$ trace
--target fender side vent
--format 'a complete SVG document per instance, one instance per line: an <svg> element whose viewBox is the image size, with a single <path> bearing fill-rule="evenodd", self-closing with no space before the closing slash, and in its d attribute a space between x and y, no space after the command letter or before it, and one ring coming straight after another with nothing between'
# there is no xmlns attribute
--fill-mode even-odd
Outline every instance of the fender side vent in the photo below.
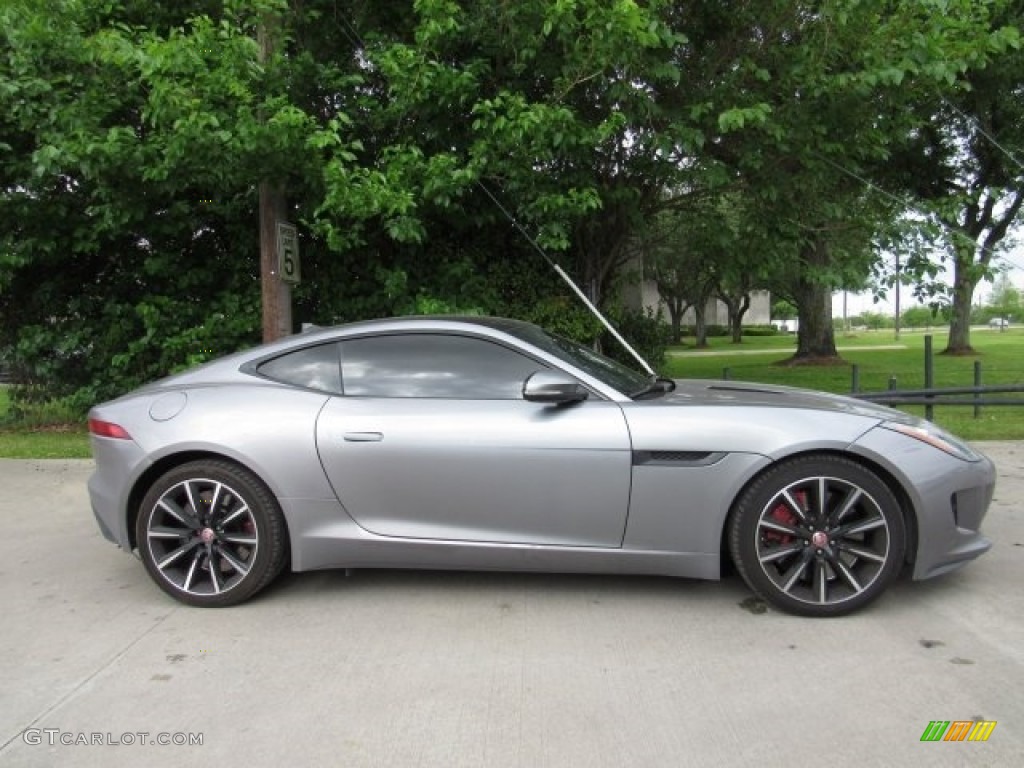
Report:
<svg viewBox="0 0 1024 768"><path fill-rule="evenodd" d="M691 451L633 451L633 464L637 466L705 466L715 463L724 457L725 453L721 452Z"/></svg>

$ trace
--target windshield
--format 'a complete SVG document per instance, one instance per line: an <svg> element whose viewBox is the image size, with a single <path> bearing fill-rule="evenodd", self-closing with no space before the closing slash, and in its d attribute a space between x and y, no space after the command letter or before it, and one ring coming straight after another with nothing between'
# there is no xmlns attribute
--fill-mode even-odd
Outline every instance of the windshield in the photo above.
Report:
<svg viewBox="0 0 1024 768"><path fill-rule="evenodd" d="M550 333L538 327L524 324L505 330L546 352L581 370L622 393L627 394L645 389L651 382L650 378L600 354L585 346L565 338Z"/></svg>

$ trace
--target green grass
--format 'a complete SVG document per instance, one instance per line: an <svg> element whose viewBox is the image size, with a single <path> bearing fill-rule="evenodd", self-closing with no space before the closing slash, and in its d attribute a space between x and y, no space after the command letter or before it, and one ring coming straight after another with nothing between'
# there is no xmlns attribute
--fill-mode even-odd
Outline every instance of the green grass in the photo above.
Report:
<svg viewBox="0 0 1024 768"><path fill-rule="evenodd" d="M723 355L709 356L691 348L671 348L665 372L676 378L722 378L726 367L732 380L789 385L838 393L850 393L853 363L859 366L860 391L887 390L890 377L895 377L898 389L915 389L924 387L924 332L903 332L898 341L889 330L862 332L852 335L837 334L837 345L846 364L835 366L788 366L783 364L795 346L794 336L782 336L746 339L742 345L734 345L727 339L712 339L710 350ZM972 344L979 353L978 357L952 357L939 354L946 344L945 331L933 329L934 367L934 385L938 387L972 386L975 360L981 361L983 385L1009 384L1024 385L1024 328L1000 333L987 330L972 331ZM935 422L968 439L1024 439L1024 406L990 406L982 408L980 419L974 419L971 406L935 406ZM905 410L923 415L923 408L910 407ZM743 354L756 350L771 350L770 354ZM1024 400L1024 393L1000 395ZM870 349L899 344L903 349Z"/></svg>
<svg viewBox="0 0 1024 768"><path fill-rule="evenodd" d="M0 458L15 459L47 459L90 458L91 454L88 435L84 432L46 432L0 431Z"/></svg>
<svg viewBox="0 0 1024 768"><path fill-rule="evenodd" d="M13 422L9 415L10 405L8 388L0 385L0 458L29 458L40 459L63 458L87 458L91 456L88 435L81 420L70 416L64 408L51 406L38 408L18 422Z"/></svg>

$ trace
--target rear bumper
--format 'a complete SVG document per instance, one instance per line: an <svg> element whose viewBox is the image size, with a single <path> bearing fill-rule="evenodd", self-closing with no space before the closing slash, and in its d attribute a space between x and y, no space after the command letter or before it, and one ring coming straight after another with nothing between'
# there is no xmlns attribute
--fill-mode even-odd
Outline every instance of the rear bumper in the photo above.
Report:
<svg viewBox="0 0 1024 768"><path fill-rule="evenodd" d="M96 468L88 481L88 491L92 510L101 534L108 540L128 552L132 550L128 521L128 499L133 481L148 464L143 451L134 441L94 436L90 440Z"/></svg>

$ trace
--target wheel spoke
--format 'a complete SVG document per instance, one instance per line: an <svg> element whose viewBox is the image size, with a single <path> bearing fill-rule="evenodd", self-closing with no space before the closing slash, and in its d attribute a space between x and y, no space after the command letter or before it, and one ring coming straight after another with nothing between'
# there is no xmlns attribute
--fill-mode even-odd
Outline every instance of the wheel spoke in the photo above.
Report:
<svg viewBox="0 0 1024 768"><path fill-rule="evenodd" d="M758 556L761 563L767 563L774 562L802 551L805 549L803 541L798 543L773 549L767 554Z"/></svg>
<svg viewBox="0 0 1024 768"><path fill-rule="evenodd" d="M190 537L194 534L192 529L175 528L164 526L156 526L150 528L147 533L150 538L161 539L181 539Z"/></svg>
<svg viewBox="0 0 1024 768"><path fill-rule="evenodd" d="M208 548L208 558L209 572L214 594L218 594L223 590L218 576L219 564L214 559L214 552L212 548Z"/></svg>
<svg viewBox="0 0 1024 768"><path fill-rule="evenodd" d="M247 505L243 504L241 506L232 512L219 522L221 526L225 526L243 514L249 512L249 509Z"/></svg>
<svg viewBox="0 0 1024 768"><path fill-rule="evenodd" d="M200 539L195 539L184 544L171 552L157 563L157 567L161 570L163 570L180 558L183 555L195 548L200 543Z"/></svg>
<svg viewBox="0 0 1024 768"><path fill-rule="evenodd" d="M827 575L826 564L823 559L819 559L815 565L813 577L813 583L814 593L819 604L823 604L827 603L828 580Z"/></svg>
<svg viewBox="0 0 1024 768"><path fill-rule="evenodd" d="M773 520L763 518L759 523L759 527L803 539L809 538L808 532L800 528Z"/></svg>
<svg viewBox="0 0 1024 768"><path fill-rule="evenodd" d="M158 500L157 505L184 525L191 528L198 528L198 522L195 517L191 515L186 511L178 507L169 500L166 495Z"/></svg>
<svg viewBox="0 0 1024 768"><path fill-rule="evenodd" d="M846 564L838 557L834 555L830 555L828 560L833 569L846 581L848 585L854 589L855 593L860 593L864 589Z"/></svg>
<svg viewBox="0 0 1024 768"><path fill-rule="evenodd" d="M839 529L835 534L837 538L842 538L867 532L886 526L885 520L881 517L877 517L857 523L852 524L847 527Z"/></svg>
<svg viewBox="0 0 1024 768"><path fill-rule="evenodd" d="M854 487L847 496L838 511L828 518L829 526L832 527L839 525L843 519L854 507L863 495L862 489Z"/></svg>
<svg viewBox="0 0 1024 768"><path fill-rule="evenodd" d="M804 523L808 522L807 515L801 504L796 501L790 493L788 488L782 492L781 496L786 503L798 518Z"/></svg>
<svg viewBox="0 0 1024 768"><path fill-rule="evenodd" d="M884 556L858 546L847 544L843 541L838 547L843 551L862 559L869 560L878 563L884 563L886 558Z"/></svg>
<svg viewBox="0 0 1024 768"><path fill-rule="evenodd" d="M817 486L817 498L818 502L817 515L817 520L822 521L827 520L827 478L819 476Z"/></svg>
<svg viewBox="0 0 1024 768"><path fill-rule="evenodd" d="M218 482L213 489L213 497L210 501L210 517L212 518L217 510L217 502L220 501L220 489L224 487L223 483Z"/></svg>
<svg viewBox="0 0 1024 768"><path fill-rule="evenodd" d="M783 591L788 593L802 576L811 561L811 558L806 550L803 556L798 563L792 567L790 575L786 582L782 587Z"/></svg>
<svg viewBox="0 0 1024 768"><path fill-rule="evenodd" d="M257 544L258 540L257 536L249 534L237 534L225 533L218 536L221 541L230 543L250 546L254 546Z"/></svg>
<svg viewBox="0 0 1024 768"><path fill-rule="evenodd" d="M182 588L186 592L190 590L192 582L202 554L201 550L197 550L188 569Z"/></svg>
<svg viewBox="0 0 1024 768"><path fill-rule="evenodd" d="M219 547L218 552L223 559L240 575L243 576L247 574L249 570L249 566L236 558L227 550Z"/></svg>
<svg viewBox="0 0 1024 768"><path fill-rule="evenodd" d="M190 506L196 519L198 520L202 517L200 513L200 508L197 504L194 497L190 481L185 481L184 485L184 489Z"/></svg>

